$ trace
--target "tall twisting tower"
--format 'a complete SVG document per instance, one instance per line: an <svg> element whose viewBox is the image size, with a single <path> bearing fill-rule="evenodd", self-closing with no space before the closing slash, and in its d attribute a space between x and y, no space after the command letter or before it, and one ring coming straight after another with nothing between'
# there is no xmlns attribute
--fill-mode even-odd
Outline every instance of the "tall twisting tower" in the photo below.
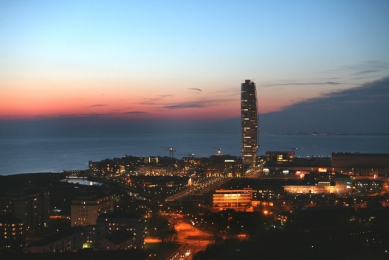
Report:
<svg viewBox="0 0 389 260"><path fill-rule="evenodd" d="M255 83L250 80L245 80L245 82L241 84L241 113L242 135L242 153L243 161L245 165L251 167L255 167L256 163L258 144L257 140L258 124L257 105L256 88Z"/></svg>

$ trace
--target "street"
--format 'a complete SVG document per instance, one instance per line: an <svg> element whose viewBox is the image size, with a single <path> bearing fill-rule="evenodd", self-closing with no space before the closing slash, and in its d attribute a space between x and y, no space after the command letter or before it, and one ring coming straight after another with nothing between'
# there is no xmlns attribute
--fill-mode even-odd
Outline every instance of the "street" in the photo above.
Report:
<svg viewBox="0 0 389 260"><path fill-rule="evenodd" d="M173 254L166 259L184 259L193 260L192 255L199 251L205 250L210 241L212 235L199 229L192 225L185 222L181 220L176 226L178 241L176 242L185 245ZM189 248L190 254L188 251Z"/></svg>

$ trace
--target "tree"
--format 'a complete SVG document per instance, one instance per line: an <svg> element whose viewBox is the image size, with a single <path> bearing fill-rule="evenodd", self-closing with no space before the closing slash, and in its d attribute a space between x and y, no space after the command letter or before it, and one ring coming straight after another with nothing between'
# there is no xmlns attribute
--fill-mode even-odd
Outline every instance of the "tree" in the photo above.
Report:
<svg viewBox="0 0 389 260"><path fill-rule="evenodd" d="M165 218L157 213L154 213L148 221L147 225L149 232L150 236L153 236L159 238L162 242L166 243L170 243L174 241L176 237L177 233L175 230L173 225L170 225L169 221Z"/></svg>

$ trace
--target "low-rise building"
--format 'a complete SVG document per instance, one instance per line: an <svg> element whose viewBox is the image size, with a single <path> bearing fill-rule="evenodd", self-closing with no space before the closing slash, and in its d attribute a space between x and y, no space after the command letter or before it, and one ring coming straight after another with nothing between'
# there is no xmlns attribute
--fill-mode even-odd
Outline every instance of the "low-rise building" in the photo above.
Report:
<svg viewBox="0 0 389 260"><path fill-rule="evenodd" d="M74 252L82 249L85 238L85 230L81 227L74 227L60 232L56 234L34 242L27 247L23 248L23 253L33 253L66 252Z"/></svg>
<svg viewBox="0 0 389 260"><path fill-rule="evenodd" d="M116 231L111 234L101 239L95 243L94 242L93 249L94 251L111 250L129 250L135 248L137 248L137 242L135 237L132 232L128 231Z"/></svg>
<svg viewBox="0 0 389 260"><path fill-rule="evenodd" d="M243 176L244 170L243 160L241 158L234 156L218 154L217 155L213 155L211 156L209 161L204 167L205 175L209 177L213 176L216 177L224 176L229 177L239 177Z"/></svg>
<svg viewBox="0 0 389 260"><path fill-rule="evenodd" d="M252 191L251 187L246 189L238 190L216 190L213 195L212 208L215 211L220 211L228 209L232 209L236 211L243 212L253 212L252 201Z"/></svg>
<svg viewBox="0 0 389 260"><path fill-rule="evenodd" d="M387 176L389 173L389 154L368 154L356 152L357 153L333 153L331 158L333 170L337 172L341 172L353 175L366 176L375 176L373 175L382 176Z"/></svg>
<svg viewBox="0 0 389 260"><path fill-rule="evenodd" d="M334 178L334 182L326 181L321 181L314 183L310 184L296 185L287 185L283 186L284 188L284 192L294 194L349 194L353 193L353 183L349 176L343 175L345 176L339 176Z"/></svg>
<svg viewBox="0 0 389 260"><path fill-rule="evenodd" d="M292 162L294 158L294 152L290 151L267 151L266 154L266 159L267 161L278 162Z"/></svg>
<svg viewBox="0 0 389 260"><path fill-rule="evenodd" d="M377 193L383 191L388 190L388 182L386 181L374 179L359 179L355 180L355 192L358 193Z"/></svg>
<svg viewBox="0 0 389 260"><path fill-rule="evenodd" d="M353 182L350 178L349 176L338 176L340 177L336 177L335 180L336 193L343 194L350 194L354 192L353 186Z"/></svg>
<svg viewBox="0 0 389 260"><path fill-rule="evenodd" d="M126 248L132 248L139 249L143 248L144 242L144 220L142 216L136 214L119 212L113 212L100 215L97 220L97 228L96 241L100 241L104 238L112 238L115 234L119 234L124 239L120 241L109 239L108 240L117 244L118 248L120 248L125 245ZM125 240L126 237L129 238L130 242Z"/></svg>
<svg viewBox="0 0 389 260"><path fill-rule="evenodd" d="M324 185L286 185L285 187L284 185L284 190L286 193L297 194L327 194L336 193L336 186Z"/></svg>
<svg viewBox="0 0 389 260"><path fill-rule="evenodd" d="M321 157L299 158L294 157L294 152L283 152L266 152L266 162L264 166L263 171L264 175L295 175L306 174L314 172L318 173L329 172L331 171L331 157Z"/></svg>

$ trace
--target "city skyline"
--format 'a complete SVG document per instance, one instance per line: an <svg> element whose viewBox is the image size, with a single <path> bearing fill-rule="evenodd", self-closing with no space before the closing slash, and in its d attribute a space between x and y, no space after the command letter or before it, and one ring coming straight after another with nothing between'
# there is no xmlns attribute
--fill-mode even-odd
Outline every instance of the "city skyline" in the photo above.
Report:
<svg viewBox="0 0 389 260"><path fill-rule="evenodd" d="M207 2L185 3L170 1L166 3L149 2L131 3L117 1L108 4L100 1L55 3L40 1L28 3L21 1L3 1L0 5L0 30L2 37L0 44L0 93L2 100L0 107L0 125L8 127L10 123L32 121L43 125L49 121L75 127L87 123L106 122L119 125L125 120L134 125L176 125L185 123L204 126L208 124L240 117L239 84L248 77L256 82L259 95L258 113L265 116L282 114L284 118L293 110L303 106L314 114L322 113L319 103L341 94L358 92L360 88L378 81L387 83L389 72L389 55L387 51L389 33L385 26L389 21L385 11L389 8L388 1L354 1L334 2L330 1L258 2ZM376 107L368 111L380 120L384 118L384 106L378 112ZM387 91L378 97L379 102L388 100ZM279 124L279 119L274 116L270 123ZM356 116L352 109L345 117ZM346 99L353 106L353 99ZM333 125L342 124L338 119ZM368 117L360 118L363 123Z"/></svg>

